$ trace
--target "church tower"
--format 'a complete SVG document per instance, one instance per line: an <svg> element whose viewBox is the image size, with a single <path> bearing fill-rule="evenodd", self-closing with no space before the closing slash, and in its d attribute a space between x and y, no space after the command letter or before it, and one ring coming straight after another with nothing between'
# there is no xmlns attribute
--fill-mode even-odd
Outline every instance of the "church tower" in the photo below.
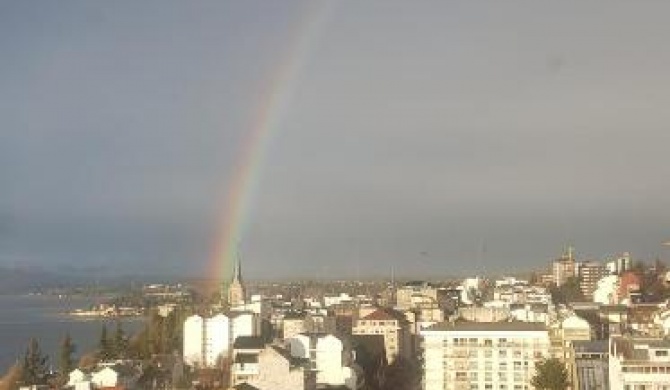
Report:
<svg viewBox="0 0 670 390"><path fill-rule="evenodd" d="M239 254L236 257L233 272L233 279L228 287L227 296L227 302L230 307L235 307L240 306L245 304L245 292L242 280L241 261Z"/></svg>

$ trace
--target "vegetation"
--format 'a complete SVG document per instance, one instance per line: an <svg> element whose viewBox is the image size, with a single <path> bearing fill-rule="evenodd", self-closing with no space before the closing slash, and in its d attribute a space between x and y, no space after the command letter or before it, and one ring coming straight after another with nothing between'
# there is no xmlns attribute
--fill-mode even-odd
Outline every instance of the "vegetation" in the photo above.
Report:
<svg viewBox="0 0 670 390"><path fill-rule="evenodd" d="M112 354L112 350L109 339L106 324L103 323L99 340L98 347L98 356L100 360L107 360L111 358Z"/></svg>
<svg viewBox="0 0 670 390"><path fill-rule="evenodd" d="M579 278L575 277L570 277L566 279L564 284L560 286L551 286L550 291L553 302L557 304L566 304L570 302L577 302L584 301L585 299L582 292L580 288L580 283Z"/></svg>
<svg viewBox="0 0 670 390"><path fill-rule="evenodd" d="M68 332L65 336L62 341L59 356L59 360L58 364L59 374L58 383L61 385L66 384L68 379L68 375L74 368L74 355L76 348Z"/></svg>
<svg viewBox="0 0 670 390"><path fill-rule="evenodd" d="M398 356L391 364L381 364L378 368L373 380L365 384L367 390L411 390L420 388L421 371L420 366L417 361Z"/></svg>
<svg viewBox="0 0 670 390"><path fill-rule="evenodd" d="M142 331L141 331L129 342L128 351L131 357L139 359L149 359L153 356L159 354L172 354L176 351L181 350L183 333L183 325L186 315L184 311L177 309L165 317L161 316L157 313L153 313Z"/></svg>
<svg viewBox="0 0 670 390"><path fill-rule="evenodd" d="M565 366L559 359L554 358L546 359L536 364L536 375L532 378L531 383L536 389L547 390L564 390L568 388L570 384L567 371Z"/></svg>
<svg viewBox="0 0 670 390"><path fill-rule="evenodd" d="M102 325L101 333L98 346L97 356L99 360L103 360L124 359L129 357L128 348L129 350L129 342L124 330L120 321L117 321L115 331L113 336L109 335L106 324Z"/></svg>
<svg viewBox="0 0 670 390"><path fill-rule="evenodd" d="M29 385L40 385L47 384L48 367L47 364L48 359L47 356L43 355L38 343L36 339L32 338L29 343L24 356L20 380L22 384Z"/></svg>
<svg viewBox="0 0 670 390"><path fill-rule="evenodd" d="M640 279L640 291L643 301L648 302L661 302L670 298L670 287L665 282L665 275L668 271L667 265L658 259L657 258L651 267L647 267L643 262L639 261L634 263L632 270Z"/></svg>
<svg viewBox="0 0 670 390"><path fill-rule="evenodd" d="M128 351L128 341L120 321L116 321L116 327L115 332L113 340L111 347L111 351L114 358L122 359L127 357Z"/></svg>

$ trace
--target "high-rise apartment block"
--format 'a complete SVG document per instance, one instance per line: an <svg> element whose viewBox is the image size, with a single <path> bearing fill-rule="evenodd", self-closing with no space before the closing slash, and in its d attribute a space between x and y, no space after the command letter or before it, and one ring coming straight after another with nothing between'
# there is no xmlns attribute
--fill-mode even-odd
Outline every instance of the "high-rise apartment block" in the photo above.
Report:
<svg viewBox="0 0 670 390"><path fill-rule="evenodd" d="M603 264L593 261L580 263L579 268L580 289L585 298L590 301L593 297L593 294L598 285L598 281L607 275L607 270Z"/></svg>
<svg viewBox="0 0 670 390"><path fill-rule="evenodd" d="M573 248L570 247L564 255L560 258L553 261L552 265L552 269L553 281L556 286L562 286L569 278L577 276L577 269L575 261L573 254Z"/></svg>

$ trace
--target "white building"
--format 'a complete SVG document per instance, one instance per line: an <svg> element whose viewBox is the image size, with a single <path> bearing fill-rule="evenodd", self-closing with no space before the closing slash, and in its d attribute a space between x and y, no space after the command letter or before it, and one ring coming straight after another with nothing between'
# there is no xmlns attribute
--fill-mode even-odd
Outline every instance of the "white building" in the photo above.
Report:
<svg viewBox="0 0 670 390"><path fill-rule="evenodd" d="M421 331L423 339L423 358L425 365L423 380L425 390L468 389L528 389L535 370L535 362L550 355L550 341L547 329L542 324L514 322L482 323L449 323L445 322Z"/></svg>
<svg viewBox="0 0 670 390"><path fill-rule="evenodd" d="M228 317L222 314L209 318L204 318L198 315L189 316L185 321L183 329L183 355L185 363L191 365L205 367L214 367L220 359L228 356L230 343L230 322Z"/></svg>
<svg viewBox="0 0 670 390"><path fill-rule="evenodd" d="M609 350L609 381L611 389L638 390L670 390L670 341L661 339L612 337L610 341Z"/></svg>
<svg viewBox="0 0 670 390"><path fill-rule="evenodd" d="M233 343L238 336L257 336L260 332L257 314L246 312L233 312L230 317L223 314L219 314L209 318L204 318L198 315L189 316L185 321L183 329L183 357L186 364L204 367L215 367L220 359L229 357Z"/></svg>
<svg viewBox="0 0 670 390"><path fill-rule="evenodd" d="M349 303L353 301L353 298L346 293L341 293L337 296L324 296L323 301L324 299L324 306L327 307L344 303Z"/></svg>
<svg viewBox="0 0 670 390"><path fill-rule="evenodd" d="M67 387L77 390L105 388L117 388L132 389L136 388L137 382L141 374L140 370L133 366L122 364L109 364L107 365L99 365L94 369L87 371L80 369L75 369L68 374L68 380Z"/></svg>
<svg viewBox="0 0 670 390"><path fill-rule="evenodd" d="M596 288L593 294L593 301L597 303L604 304L614 304L618 303L619 277L616 275L608 275L597 282Z"/></svg>
<svg viewBox="0 0 670 390"><path fill-rule="evenodd" d="M257 359L258 375L249 379L246 383L260 390L301 390L305 388L305 368L295 362L296 359L292 358L289 352L275 346L266 346L259 354Z"/></svg>
<svg viewBox="0 0 670 390"><path fill-rule="evenodd" d="M316 371L316 382L317 386L321 385L334 386L345 386L351 389L355 388L356 380L356 376L353 370L344 364L344 350L342 341L333 335L300 334L288 340L289 348L291 354L294 358L303 359L309 361L311 369Z"/></svg>

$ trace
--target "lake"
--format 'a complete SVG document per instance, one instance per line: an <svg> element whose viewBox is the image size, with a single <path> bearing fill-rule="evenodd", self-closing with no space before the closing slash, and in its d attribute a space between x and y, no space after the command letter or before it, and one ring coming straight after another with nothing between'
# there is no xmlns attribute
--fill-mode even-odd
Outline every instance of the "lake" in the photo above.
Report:
<svg viewBox="0 0 670 390"><path fill-rule="evenodd" d="M36 338L43 352L49 356L51 365L56 368L58 364L58 354L60 343L66 333L70 334L77 347L76 357L95 349L98 343L102 324L107 323L108 331L112 334L116 326L116 319L88 318L71 316L67 313L75 309L85 309L98 302L94 298L74 297L64 297L31 295L33 296L0 296L0 376L23 355L31 337ZM140 330L144 322L144 318L122 318L123 327L128 335Z"/></svg>

